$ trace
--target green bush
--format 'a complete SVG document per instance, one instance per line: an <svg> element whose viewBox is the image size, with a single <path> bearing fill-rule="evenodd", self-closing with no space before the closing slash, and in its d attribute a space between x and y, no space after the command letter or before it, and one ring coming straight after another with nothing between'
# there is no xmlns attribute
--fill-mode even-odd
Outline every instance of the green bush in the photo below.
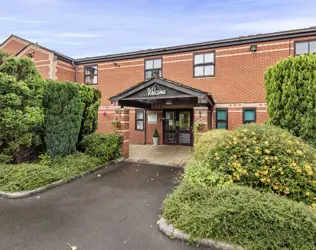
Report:
<svg viewBox="0 0 316 250"><path fill-rule="evenodd" d="M205 159L205 155L216 143L222 136L223 135L228 133L228 131L223 129L219 129L215 130L212 130L205 133L199 134L195 134L194 152L194 156L197 161Z"/></svg>
<svg viewBox="0 0 316 250"><path fill-rule="evenodd" d="M61 158L56 158L52 164L47 156L42 156L42 161L38 164L30 164L8 165L0 165L0 191L13 192L35 189L59 180L69 180L72 176L84 173L84 172L93 170L101 163L99 159L87 155L82 153L77 153Z"/></svg>
<svg viewBox="0 0 316 250"><path fill-rule="evenodd" d="M119 135L113 133L107 134L95 134L97 133L86 136L79 145L80 150L91 156L99 158L102 162L106 162L119 158L121 155L121 148L123 141L123 137Z"/></svg>
<svg viewBox="0 0 316 250"><path fill-rule="evenodd" d="M275 65L267 70L265 74L265 83L267 104L268 104L269 123L280 127L289 130L293 135L301 137L316 147L316 73L316 55L309 54L311 55L304 55L283 59Z"/></svg>
<svg viewBox="0 0 316 250"><path fill-rule="evenodd" d="M18 81L13 77L0 72L0 155L0 162L8 163L9 162L22 162L29 159L30 155L34 152L34 148L41 144L41 131L44 119L44 115L42 105L43 83L42 79L34 79L26 82Z"/></svg>
<svg viewBox="0 0 316 250"><path fill-rule="evenodd" d="M51 80L47 82L44 94L43 104L45 112L44 137L45 142L48 154L54 158L57 156L64 156L72 153L75 151L81 125L83 110L83 105L81 102L79 84L68 82L57 82Z"/></svg>
<svg viewBox="0 0 316 250"><path fill-rule="evenodd" d="M180 185L165 201L163 207L163 217L177 228L190 235L191 239L195 241L202 238L208 238L233 244L239 245L247 249L274 250L280 249L305 250L316 249L316 211L303 204L289 200L271 193L262 193L251 188L232 185L220 187L196 187L189 185Z"/></svg>
<svg viewBox="0 0 316 250"><path fill-rule="evenodd" d="M98 123L98 111L101 101L101 93L98 89L92 88L94 87L84 85L80 85L80 91L81 101L83 104L84 109L83 114L79 136L79 143L83 138L83 137L93 133L96 131Z"/></svg>
<svg viewBox="0 0 316 250"><path fill-rule="evenodd" d="M304 202L308 204L315 202L316 188L316 149L304 144L300 139L281 129L274 126L252 124L248 124L240 127L233 131L222 136L213 148L206 152L202 164L214 171L231 176L227 181L235 182L244 185L267 190L286 196L294 200Z"/></svg>

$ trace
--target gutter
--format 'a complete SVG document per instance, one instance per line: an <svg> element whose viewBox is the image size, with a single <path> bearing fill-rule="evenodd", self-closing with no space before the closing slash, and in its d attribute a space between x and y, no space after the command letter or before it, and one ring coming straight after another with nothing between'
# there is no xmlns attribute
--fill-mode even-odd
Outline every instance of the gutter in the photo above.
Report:
<svg viewBox="0 0 316 250"><path fill-rule="evenodd" d="M74 81L77 82L77 72L78 74L77 65L75 63L74 59L72 62L71 60L71 64L74 66L75 72L75 76Z"/></svg>

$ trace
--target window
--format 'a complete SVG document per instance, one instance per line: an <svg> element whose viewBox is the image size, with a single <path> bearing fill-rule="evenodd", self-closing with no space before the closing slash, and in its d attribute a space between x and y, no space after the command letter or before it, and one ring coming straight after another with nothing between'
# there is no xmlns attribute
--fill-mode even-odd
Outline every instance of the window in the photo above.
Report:
<svg viewBox="0 0 316 250"><path fill-rule="evenodd" d="M160 78L162 75L162 60L160 57L159 59L155 59L145 60L145 79L148 79L154 77L156 75L158 75Z"/></svg>
<svg viewBox="0 0 316 250"><path fill-rule="evenodd" d="M85 84L91 84L91 85L99 83L98 82L98 67L96 66L85 66L84 69L84 80Z"/></svg>
<svg viewBox="0 0 316 250"><path fill-rule="evenodd" d="M215 52L211 52L207 53L204 53L194 54L194 77L203 77L214 76L215 74Z"/></svg>
<svg viewBox="0 0 316 250"><path fill-rule="evenodd" d="M216 109L216 128L219 129L228 129L228 110L226 109Z"/></svg>
<svg viewBox="0 0 316 250"><path fill-rule="evenodd" d="M256 121L256 108L244 108L243 111L243 122L244 124L249 123L257 122Z"/></svg>
<svg viewBox="0 0 316 250"><path fill-rule="evenodd" d="M311 53L316 54L316 41L298 41L300 42L295 42L295 55L298 55Z"/></svg>
<svg viewBox="0 0 316 250"><path fill-rule="evenodd" d="M144 110L140 109L136 109L135 124L135 130L142 131L144 130Z"/></svg>

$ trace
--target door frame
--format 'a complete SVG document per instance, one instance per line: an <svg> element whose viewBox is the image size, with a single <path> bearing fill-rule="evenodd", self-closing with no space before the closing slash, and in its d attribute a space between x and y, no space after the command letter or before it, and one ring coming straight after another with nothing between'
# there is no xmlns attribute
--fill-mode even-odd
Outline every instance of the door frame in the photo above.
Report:
<svg viewBox="0 0 316 250"><path fill-rule="evenodd" d="M163 130L162 128L163 134L163 140L162 140L164 145L174 145L189 146L193 146L193 120L194 118L193 113L193 109L163 109L163 123L162 121ZM179 121L179 112L184 111L190 111L190 135L191 133L190 139L190 143L188 144L180 144L179 141L179 126L176 126L176 143L166 143L165 140L165 124L166 112L169 112L167 111L173 112L177 112L175 113L176 117L176 121Z"/></svg>

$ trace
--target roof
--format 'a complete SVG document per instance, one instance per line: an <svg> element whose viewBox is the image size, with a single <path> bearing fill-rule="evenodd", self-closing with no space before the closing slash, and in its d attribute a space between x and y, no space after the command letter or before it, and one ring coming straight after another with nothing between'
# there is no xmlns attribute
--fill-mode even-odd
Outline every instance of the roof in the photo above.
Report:
<svg viewBox="0 0 316 250"><path fill-rule="evenodd" d="M244 36L234 37L236 38L224 39L218 40L184 45L167 47L154 49L142 50L133 52L114 54L76 59L76 64L95 63L99 62L108 61L127 59L142 57L154 56L168 54L180 52L185 52L197 50L217 48L220 47L231 46L245 44L262 42L293 38L316 35L316 26L314 26L309 28L299 29L277 32Z"/></svg>
<svg viewBox="0 0 316 250"><path fill-rule="evenodd" d="M0 44L0 46L7 42L10 38L14 37L19 39L29 44L23 48L23 49L19 51L16 55L20 54L23 50L32 45L33 45L40 48L55 54L57 57L58 58L67 62L72 62L76 61L72 58L60 53L38 44L39 43L35 43L20 37L13 34L11 34L4 42Z"/></svg>
<svg viewBox="0 0 316 250"><path fill-rule="evenodd" d="M191 86L185 85L178 82L173 81L165 78L159 77L153 77L146 80L140 82L130 87L110 98L112 102L120 99L125 97L127 93L132 93L140 90L141 85L146 86L148 82L150 84L156 82L161 83L165 83L171 86L176 86L182 88L180 89L185 89L191 92L194 92L208 96L213 104L215 103L215 101L212 96L209 92L206 92L196 88L192 88Z"/></svg>
<svg viewBox="0 0 316 250"><path fill-rule="evenodd" d="M186 52L198 50L209 49L214 49L220 47L232 46L237 45L263 42L294 38L316 35L316 26L306 28L277 32L236 37L234 38L217 40L183 45L160 48L136 51L132 52L104 55L93 57L89 57L74 59L72 58L42 46L36 43L31 42L15 35L11 35L4 43L13 36L53 53L60 59L69 62L73 62L78 65L82 64L103 62L106 61L111 61L136 58L162 55L175 53L182 52Z"/></svg>

